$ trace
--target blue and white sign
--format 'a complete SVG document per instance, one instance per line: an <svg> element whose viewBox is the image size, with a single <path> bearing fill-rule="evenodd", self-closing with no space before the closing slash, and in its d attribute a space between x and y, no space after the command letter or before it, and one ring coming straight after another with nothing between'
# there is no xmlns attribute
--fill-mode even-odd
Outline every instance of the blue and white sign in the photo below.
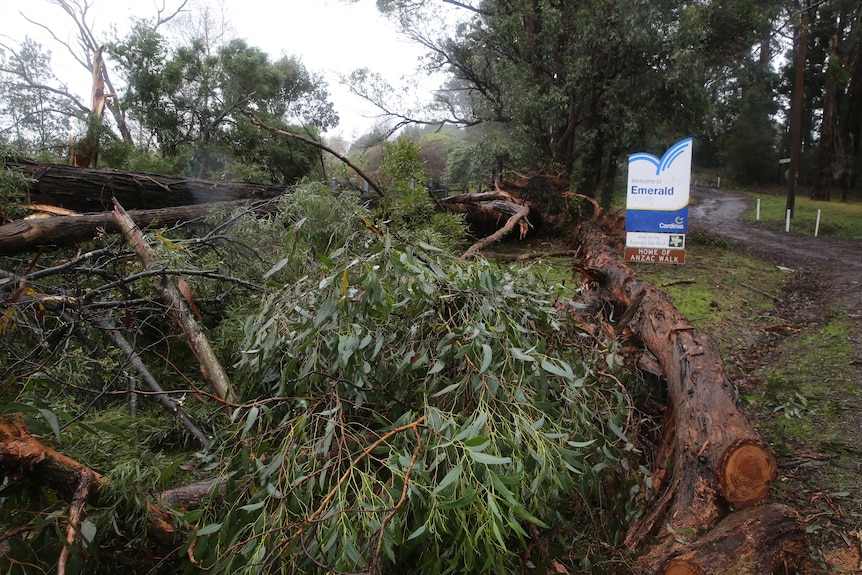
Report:
<svg viewBox="0 0 862 575"><path fill-rule="evenodd" d="M688 138L678 142L669 148L661 158L645 152L636 153L629 156L627 196L626 231L682 234L687 232L693 138Z"/></svg>

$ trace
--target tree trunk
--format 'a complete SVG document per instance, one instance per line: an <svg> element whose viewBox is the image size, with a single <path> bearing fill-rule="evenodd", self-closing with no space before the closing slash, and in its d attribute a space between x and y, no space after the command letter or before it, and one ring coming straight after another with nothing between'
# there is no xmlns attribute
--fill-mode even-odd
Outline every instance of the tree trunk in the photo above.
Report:
<svg viewBox="0 0 862 575"><path fill-rule="evenodd" d="M629 310L631 338L639 338L658 360L667 381L669 399L675 424L665 428L673 434L668 462L657 462L672 470L673 477L666 485L665 494L649 515L639 523L631 526L625 545L632 550L639 549L648 536L657 536L661 543L639 560L642 566L655 570L665 562L669 554L683 546L677 541L681 534L698 534L710 530L727 512L729 503L740 509L752 505L764 499L776 474L775 460L767 446L736 406L733 387L714 343L690 323L674 308L667 295L639 278L624 264L606 232L593 222L580 226L577 237L583 259L583 270L597 299L612 303L621 314L639 299L639 311Z"/></svg>
<svg viewBox="0 0 862 575"><path fill-rule="evenodd" d="M78 212L101 212L113 210L112 196L128 209L152 209L228 201L270 199L285 193L286 186L261 185L196 179L174 176L125 172L116 170L92 169L56 164L48 164L8 161L5 166L19 170L35 180L29 195L31 202L42 203L57 206Z"/></svg>
<svg viewBox="0 0 862 575"><path fill-rule="evenodd" d="M120 233L120 228L112 218L111 211L86 214L29 218L16 221L0 226L0 255L9 256L48 246L65 246L92 239L100 233ZM223 208L229 211L250 204L247 200L234 202L226 202L145 210L128 210L128 215L141 228L155 228L164 227L205 217L217 208Z"/></svg>
<svg viewBox="0 0 862 575"><path fill-rule="evenodd" d="M772 503L742 510L729 516L721 522L709 533L690 545L664 567L663 575L746 575L783 574L793 572L807 553L808 543L804 523L796 511L782 504Z"/></svg>

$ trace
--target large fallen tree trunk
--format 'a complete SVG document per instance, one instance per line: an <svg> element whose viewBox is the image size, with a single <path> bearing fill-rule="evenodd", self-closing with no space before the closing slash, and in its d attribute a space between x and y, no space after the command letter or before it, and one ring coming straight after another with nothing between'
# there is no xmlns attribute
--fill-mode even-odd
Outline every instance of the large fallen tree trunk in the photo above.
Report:
<svg viewBox="0 0 862 575"><path fill-rule="evenodd" d="M0 227L0 255L13 255L48 246L65 246L92 239L101 233L120 233L120 228L113 218L111 212L101 212L72 215L28 218L11 222ZM209 215L216 209L224 209L228 211L251 204L246 199L234 202L225 202L164 208L149 210L128 210L128 216L141 228L159 228L193 221ZM269 204L263 202L254 209L264 209Z"/></svg>
<svg viewBox="0 0 862 575"><path fill-rule="evenodd" d="M763 501L776 474L776 464L771 451L736 405L733 388L715 344L675 309L666 294L638 277L623 263L611 237L598 225L591 222L580 226L577 237L583 259L583 272L587 278L593 295L600 301L611 303L621 315L632 317L629 323L633 338L639 338L658 360L667 381L672 423L664 427L672 435L668 442L673 452L657 464L669 467L674 477L666 483L664 495L649 515L639 524L631 526L626 543L631 550L640 549L648 537L657 536L661 543L640 559L640 563L645 569L656 570L683 544L679 542L680 534L700 534L710 530L727 514L729 503L739 509Z"/></svg>
<svg viewBox="0 0 862 575"><path fill-rule="evenodd" d="M30 201L57 206L78 212L97 212L112 211L112 196L128 209L151 209L228 201L268 199L281 195L286 190L285 186L262 185L198 179L154 174L137 173L106 169L91 169L65 165L15 161L7 161L6 166L20 171L34 180L29 196Z"/></svg>

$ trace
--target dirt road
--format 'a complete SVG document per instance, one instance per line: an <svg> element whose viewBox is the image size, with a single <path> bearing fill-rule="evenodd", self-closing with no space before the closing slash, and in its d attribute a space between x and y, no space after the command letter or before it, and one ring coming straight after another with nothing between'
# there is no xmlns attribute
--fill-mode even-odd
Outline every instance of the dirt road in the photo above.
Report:
<svg viewBox="0 0 862 575"><path fill-rule="evenodd" d="M806 235L770 230L742 218L753 202L750 196L728 191L706 188L692 188L691 232L704 231L711 236L727 238L736 249L744 249L768 262L797 271L776 303L774 313L792 329L764 337L745 355L748 361L738 367L741 373L757 373L760 366L773 362L782 339L803 337L839 314L845 315L850 326L846 337L856 354L839 378L829 378L834 366L822 365L822 371L797 371L791 376L796 384L813 383L818 392L812 399L820 403L822 412L817 411L810 434L792 439L784 436L786 429L771 408L749 410L749 417L762 427L765 437L774 444L785 446L778 453L780 472L778 496L800 511L812 535L812 558L799 572L804 575L820 575L836 573L862 573L862 432L862 270L862 241L813 236L813 230ZM755 385L748 392L761 393L765 387ZM820 379L829 383L819 385Z"/></svg>
<svg viewBox="0 0 862 575"><path fill-rule="evenodd" d="M750 196L729 191L706 188L693 188L692 195L697 203L691 208L690 219L692 227L708 230L711 234L722 236L760 256L779 265L822 274L831 286L828 291L833 291L847 299L851 309L862 311L862 241L842 238L813 237L813 231L806 235L764 229L742 219L743 214L750 208L752 201Z"/></svg>
<svg viewBox="0 0 862 575"><path fill-rule="evenodd" d="M858 358L862 362L862 241L842 238L813 237L813 230L807 235L765 229L743 219L743 214L751 207L752 197L740 193L712 188L692 187L692 196L695 203L690 209L690 225L694 231L700 230L729 239L732 243L775 264L803 272L815 282L822 295L833 303L839 303L856 326L853 342ZM858 383L862 384L862 372Z"/></svg>

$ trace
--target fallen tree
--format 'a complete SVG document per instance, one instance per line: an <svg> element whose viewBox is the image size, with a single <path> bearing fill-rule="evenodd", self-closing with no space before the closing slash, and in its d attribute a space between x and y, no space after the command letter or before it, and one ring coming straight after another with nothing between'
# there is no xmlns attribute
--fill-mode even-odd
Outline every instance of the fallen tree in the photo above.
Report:
<svg viewBox="0 0 862 575"><path fill-rule="evenodd" d="M33 251L39 248L50 246L66 246L89 240L103 233L114 234L122 231L110 212L105 212L28 218L17 220L0 226L0 255L13 255ZM271 202L253 202L245 200L230 202L221 202L147 210L128 210L128 215L136 225L142 228L161 228L181 224L187 225L210 214L215 210L222 209L229 211L246 206L257 211L264 211L273 207Z"/></svg>
<svg viewBox="0 0 862 575"><path fill-rule="evenodd" d="M258 200L274 198L284 193L286 185L261 185L132 172L109 169L92 169L66 165L6 160L6 167L20 171L33 180L29 195L29 202L48 204L77 212L109 212L113 209L112 198L116 199L128 209L152 209L241 200Z"/></svg>
<svg viewBox="0 0 862 575"><path fill-rule="evenodd" d="M791 564L806 551L799 541L798 524L783 511L758 504L766 498L775 473L774 457L734 402L732 386L713 343L679 314L661 291L636 277L619 259L613 218L583 224L576 235L583 261L581 268L590 289L586 295L614 308L614 317L621 318L608 337L622 337L638 345L643 344L657 358L655 370L667 380L670 402L665 423L664 449L656 460L655 485L661 496L640 522L630 525L625 545L633 552L647 551L638 564L647 571L690 568L692 573L737 574L739 554L751 554L740 540L722 534L750 528L752 537L761 532L784 534L770 541L783 550L756 564L763 571L775 571L779 562ZM6 434L13 443L0 449L0 470L35 469L36 462L57 460L32 476L44 479L46 486L58 485L73 507L81 508L73 495L83 485L83 469L29 443L32 453L48 454L19 458L11 446L20 444L27 431L20 427ZM486 392L486 377L499 365L504 367L537 360L523 352L531 349L529 345L503 346L499 353L520 353L501 361L490 345L476 347L475 354L453 364L476 371L477 392ZM405 505L410 472L424 442L430 439L419 435L426 423L417 419L403 434L415 436L415 443L402 446L407 461L398 463L389 472L403 480L403 489L379 509L400 508ZM352 292L351 264L327 282L312 281L311 295L324 289L335 290L336 308L361 303L367 291ZM361 447L380 439L365 433L351 437L344 435L338 440L346 450L339 464L348 465L342 477L347 478L355 467L355 453L365 453ZM445 325L432 331L438 335L461 327L463 311L474 307L454 304L448 303L427 316L441 319ZM181 493L188 493L191 506L203 499L205 490L221 485L217 477ZM296 480L282 466L263 463L272 453L261 453L260 469L285 472L285 486ZM351 329L371 329L381 317L393 317L393 313L373 313L374 321L356 321ZM311 520L330 516L322 512L342 483L331 488ZM711 570L702 572L703 561L695 558L684 564L686 553L696 549ZM420 272L418 278L446 277L440 269ZM297 348L287 344L285 349L275 354L280 358L291 357ZM306 331L302 329L278 329L278 338ZM71 474L66 482L51 477L52 470ZM403 354L406 363L422 361L421 355ZM256 426L250 409L249 414L244 434ZM445 397L459 386L441 389L434 397ZM507 458L484 454L495 466ZM329 451L314 448L315 457L329 457ZM363 393L367 390L348 386L343 393ZM567 375L564 370L549 363L552 373ZM316 419L332 416L334 410L314 414ZM168 541L175 541L175 533L162 528ZM316 377L327 371L322 367L307 372ZM460 297L473 291L462 288L452 291ZM395 260L418 266L405 255ZM447 369L448 362L441 362L434 373ZM412 267L397 268L404 277ZM382 523L393 520L387 510ZM332 428L346 429L340 420ZM284 309L297 309L298 301ZM348 358L361 352L354 348ZM432 485L427 490L444 491ZM729 514L730 506L740 511ZM324 364L335 365L330 358Z"/></svg>
<svg viewBox="0 0 862 575"><path fill-rule="evenodd" d="M641 342L657 358L668 387L669 403L663 444L668 448L656 458L656 477L670 476L657 503L641 521L630 526L625 545L632 551L641 549L649 537L657 537L661 543L652 547L638 562L646 569L657 570L687 544L681 540L680 533L696 536L714 528L732 506L736 508L752 507L766 498L776 474L776 464L770 449L737 406L733 388L715 344L675 309L665 293L636 276L622 261L616 246L620 230L601 224L599 219L580 225L576 237L582 259L581 269L590 288L590 295L598 301L608 303L629 322L623 330L628 337Z"/></svg>

